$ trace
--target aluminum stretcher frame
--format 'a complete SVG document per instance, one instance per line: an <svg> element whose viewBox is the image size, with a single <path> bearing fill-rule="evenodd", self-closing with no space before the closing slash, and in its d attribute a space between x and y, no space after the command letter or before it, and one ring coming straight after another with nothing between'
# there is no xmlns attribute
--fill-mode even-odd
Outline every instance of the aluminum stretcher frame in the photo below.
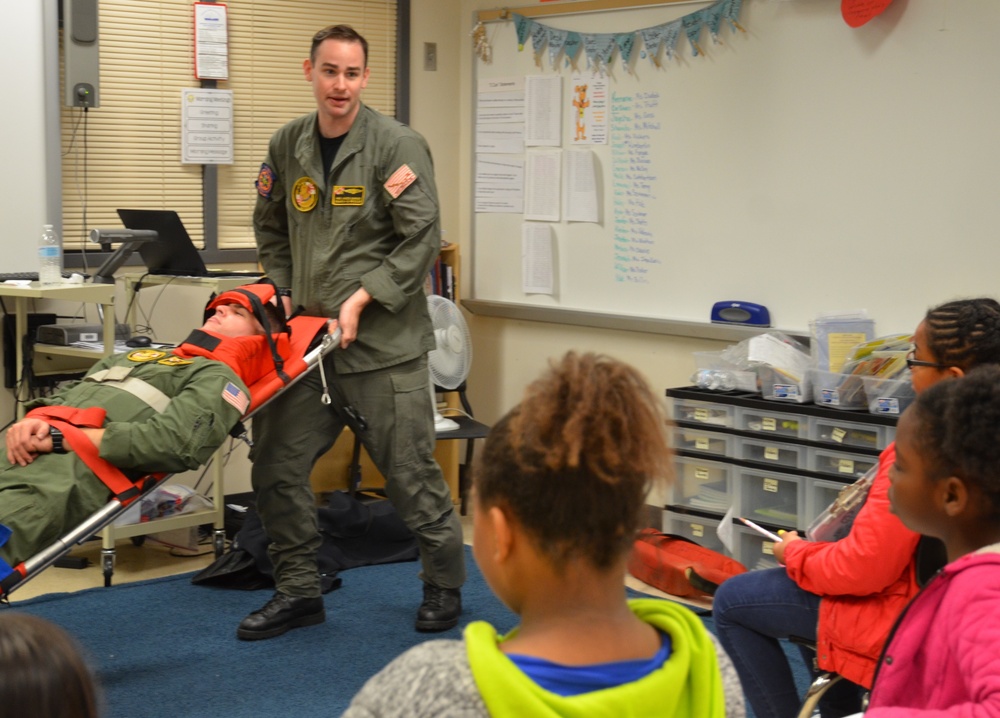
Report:
<svg viewBox="0 0 1000 718"><path fill-rule="evenodd" d="M273 398L295 384L321 363L322 359L339 344L341 333L339 328L332 334L326 332L327 320L314 317L293 317L288 323L291 329L290 342L292 351L290 357L284 357L283 371L291 378L285 383L275 369L253 385L250 407L236 427L240 427ZM0 600L5 600L11 593L57 561L74 547L97 534L134 503L167 481L175 473L170 473L157 478L155 474L147 477L141 493L125 503L115 496L103 507L95 512L77 527L31 557L14 566L12 572L0 581ZM114 565L114 548L102 548L102 565L106 587L110 586ZM221 555L224 544L224 529L216 526L213 541L216 556ZM237 437L249 442L245 428Z"/></svg>

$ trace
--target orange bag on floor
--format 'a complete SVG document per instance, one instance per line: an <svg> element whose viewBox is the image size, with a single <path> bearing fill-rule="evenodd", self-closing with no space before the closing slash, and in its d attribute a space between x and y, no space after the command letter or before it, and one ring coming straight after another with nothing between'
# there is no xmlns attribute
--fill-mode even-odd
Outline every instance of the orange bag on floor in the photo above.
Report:
<svg viewBox="0 0 1000 718"><path fill-rule="evenodd" d="M664 592L680 597L707 598L713 595L717 587L728 578L748 571L741 563L716 551L704 547L683 537L664 533L652 528L646 528L641 531L635 542L628 563L629 573L636 578Z"/></svg>

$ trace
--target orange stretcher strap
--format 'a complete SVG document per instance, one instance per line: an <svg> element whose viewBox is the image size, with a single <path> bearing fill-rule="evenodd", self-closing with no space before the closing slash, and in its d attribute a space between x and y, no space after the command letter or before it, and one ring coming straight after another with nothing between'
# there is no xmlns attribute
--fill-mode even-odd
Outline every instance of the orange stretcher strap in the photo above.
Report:
<svg viewBox="0 0 1000 718"><path fill-rule="evenodd" d="M98 406L85 409L63 406L45 406L36 408L28 412L27 416L41 419L62 431L69 446L83 462L108 488L125 507L142 494L141 485L146 477L137 481L130 479L117 467L99 456L99 450L79 428L103 428L106 411ZM161 477L165 474L152 474L151 477Z"/></svg>

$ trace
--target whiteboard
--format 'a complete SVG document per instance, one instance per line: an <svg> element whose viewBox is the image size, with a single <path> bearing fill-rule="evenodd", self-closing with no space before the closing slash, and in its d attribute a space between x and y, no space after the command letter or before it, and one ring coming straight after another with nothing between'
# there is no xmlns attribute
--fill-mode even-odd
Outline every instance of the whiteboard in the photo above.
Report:
<svg viewBox="0 0 1000 718"><path fill-rule="evenodd" d="M682 35L674 58L658 68L637 51L627 72L617 54L609 67L612 126L607 145L591 145L597 165L598 223L551 221L554 244L554 286L552 295L523 292L521 246L523 214L472 212L472 298L550 311L555 321L562 310L578 322L580 314L708 322L713 303L724 300L752 301L769 307L774 326L803 331L818 313L866 308L880 333L910 331L929 306L960 296L996 295L1000 287L1000 144L995 136L1000 125L1000 3L995 0L895 0L883 15L854 30L840 18L840 3L827 0L745 0L739 21L746 33L723 28L716 45L704 31L698 58ZM474 90L480 79L558 74L562 81L562 150L577 149L572 101L574 72L589 72L582 53L575 70L561 61L555 70L544 54L539 68L529 42L519 53L514 22L500 21L487 26L494 52L491 64L476 59ZM682 4L534 18L554 28L584 32L627 32L673 20L708 4ZM637 145L644 162L628 180L623 169ZM637 191L645 195L638 206L628 207ZM636 236L650 238L643 246L632 241Z"/></svg>

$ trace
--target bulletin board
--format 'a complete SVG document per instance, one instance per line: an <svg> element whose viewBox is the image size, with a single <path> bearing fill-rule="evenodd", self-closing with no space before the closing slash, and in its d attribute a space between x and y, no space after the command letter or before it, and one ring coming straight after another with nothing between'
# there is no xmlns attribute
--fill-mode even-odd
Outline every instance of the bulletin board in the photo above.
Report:
<svg viewBox="0 0 1000 718"><path fill-rule="evenodd" d="M715 301L732 300L756 302L769 308L773 326L803 332L818 313L866 309L880 334L911 330L928 307L955 297L1000 293L1000 141L1000 79L1000 3L995 0L895 0L882 15L855 29L841 18L840 0L743 0L736 27L723 21L716 42L706 28L699 38L699 54L682 33L670 58L660 53L658 65L638 40L627 65L618 51L607 65L611 124L608 144L583 146L575 144L574 74L598 74L582 52L573 66L561 55L554 64L545 49L537 56L529 40L519 52L516 23L511 19L485 23L493 60L474 59L473 116L480 80L537 75L561 77L561 150L591 149L596 169L598 222L549 221L553 242L553 293L525 292L522 247L524 214L473 211L471 309L488 314L630 328L674 322L681 326L705 326ZM684 17L712 4L704 1L571 14L572 3L559 5L566 13L532 18L551 28L584 33L628 33Z"/></svg>

